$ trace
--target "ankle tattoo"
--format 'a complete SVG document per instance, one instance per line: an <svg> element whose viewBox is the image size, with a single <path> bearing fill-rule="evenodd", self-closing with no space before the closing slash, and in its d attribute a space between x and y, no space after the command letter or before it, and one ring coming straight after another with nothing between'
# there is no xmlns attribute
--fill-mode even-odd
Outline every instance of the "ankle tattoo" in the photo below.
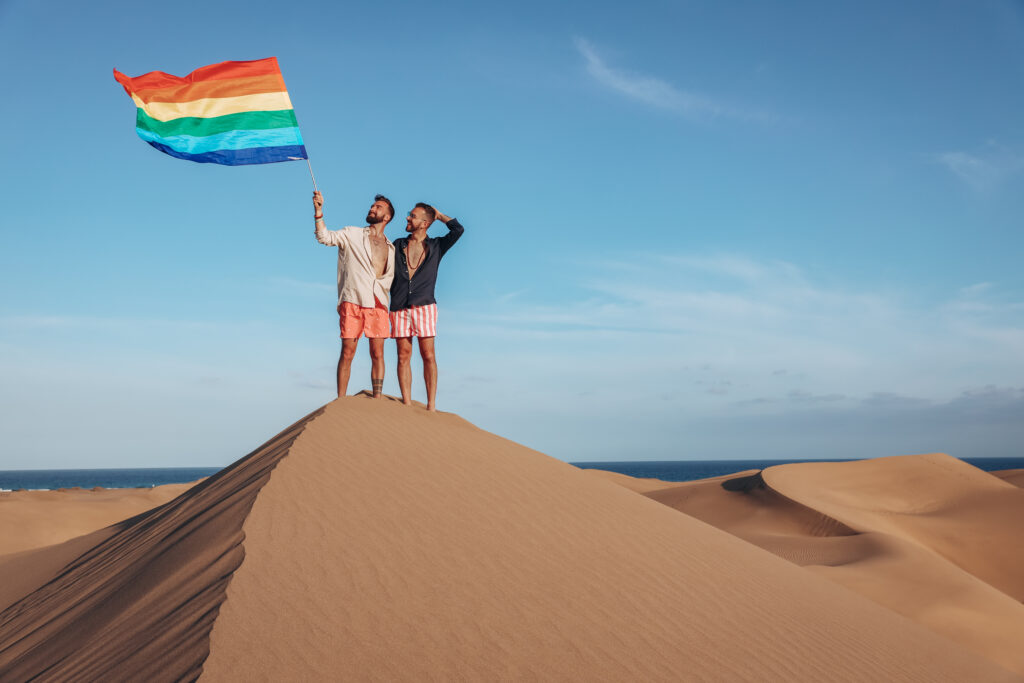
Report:
<svg viewBox="0 0 1024 683"><path fill-rule="evenodd" d="M373 396L376 397L380 396L382 392L383 379L372 379Z"/></svg>

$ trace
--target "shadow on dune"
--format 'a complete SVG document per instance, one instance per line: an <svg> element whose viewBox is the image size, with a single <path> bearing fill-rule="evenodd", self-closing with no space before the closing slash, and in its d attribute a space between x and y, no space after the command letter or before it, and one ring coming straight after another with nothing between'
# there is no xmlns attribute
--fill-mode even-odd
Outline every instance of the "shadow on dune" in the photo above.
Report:
<svg viewBox="0 0 1024 683"><path fill-rule="evenodd" d="M240 566L244 556L242 526L260 489L307 423L322 412L322 408L289 427L254 452L188 490L174 500L108 528L106 538L42 580L43 584L0 612L0 671L4 680L191 680L197 678L208 654L209 634L233 572Z"/></svg>
<svg viewBox="0 0 1024 683"><path fill-rule="evenodd" d="M761 470L752 475L737 477L722 481L721 487L728 491L747 493L759 489L765 489L766 485L762 475Z"/></svg>

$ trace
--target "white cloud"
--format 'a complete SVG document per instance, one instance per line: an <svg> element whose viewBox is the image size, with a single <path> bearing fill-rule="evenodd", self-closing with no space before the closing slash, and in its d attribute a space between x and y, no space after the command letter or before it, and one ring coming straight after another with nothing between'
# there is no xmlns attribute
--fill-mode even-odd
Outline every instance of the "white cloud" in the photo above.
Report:
<svg viewBox="0 0 1024 683"><path fill-rule="evenodd" d="M946 152L938 155L938 160L962 180L976 189L984 189L993 185L998 181L1001 174L997 166L985 159L963 152Z"/></svg>
<svg viewBox="0 0 1024 683"><path fill-rule="evenodd" d="M801 404L855 405L876 395L899 394L941 403L980 383L1024 383L1024 305L987 282L953 289L945 301L923 303L912 292L842 288L816 282L794 264L760 261L737 255L718 256L637 254L620 262L597 264L600 277L591 276L596 264L590 261L577 282L590 294L566 306L511 300L484 312L461 313L460 328L489 337L488 349L499 355L507 352L523 359L526 369L510 362L502 364L517 368L515 382L528 382L529 368L541 362L534 358L559 359L554 365L574 385L630 386L630 377L644 376L660 392L675 392L694 414L729 409L728 405L757 401L762 406ZM705 397L711 386L724 402L710 404ZM710 376L697 377L695 368L706 368Z"/></svg>
<svg viewBox="0 0 1024 683"><path fill-rule="evenodd" d="M777 122L777 117L760 112L740 110L707 95L681 89L662 79L609 66L590 42L583 38L575 37L574 45L585 61L588 74L601 85L623 96L650 106L675 112L694 118L704 118L725 117L752 120L768 123Z"/></svg>
<svg viewBox="0 0 1024 683"><path fill-rule="evenodd" d="M995 190L1011 177L1024 169L1024 155L1015 153L1008 149L991 144L983 153L972 153L961 151L948 151L936 155L936 160L975 191L984 192Z"/></svg>
<svg viewBox="0 0 1024 683"><path fill-rule="evenodd" d="M131 329L137 330L142 328L154 330L165 328L212 328L224 326L218 323L195 321L137 317L114 317L63 315L0 315L0 331L26 331L44 329L91 330L106 331L113 331Z"/></svg>
<svg viewBox="0 0 1024 683"><path fill-rule="evenodd" d="M751 283L768 279L790 281L800 280L802 276L799 269L792 264L780 261L759 262L747 257L732 254L708 256L676 255L667 257L668 262L682 267L745 281Z"/></svg>
<svg viewBox="0 0 1024 683"><path fill-rule="evenodd" d="M588 73L601 84L628 97L653 106L697 115L702 114L717 115L725 113L725 108L707 97L679 90L670 84L660 79L611 68L602 59L591 44L583 38L576 37L574 42L577 49L586 61Z"/></svg>
<svg viewBox="0 0 1024 683"><path fill-rule="evenodd" d="M979 282L960 289L960 295L964 297L973 297L982 294L987 291L991 290L994 285L990 282Z"/></svg>
<svg viewBox="0 0 1024 683"><path fill-rule="evenodd" d="M450 396L450 408L482 426L567 460L777 457L784 458L863 457L944 450L962 456L1015 454L1024 431L1020 413L1024 398L1024 307L1015 295L987 282L950 286L947 298L935 302L910 291L827 285L793 263L762 261L742 255L659 254L635 253L617 262L566 264L584 293L575 301L559 305L525 297L471 310L450 311L445 352L466 371L487 372L501 389L485 395ZM983 307L963 308L965 298Z"/></svg>

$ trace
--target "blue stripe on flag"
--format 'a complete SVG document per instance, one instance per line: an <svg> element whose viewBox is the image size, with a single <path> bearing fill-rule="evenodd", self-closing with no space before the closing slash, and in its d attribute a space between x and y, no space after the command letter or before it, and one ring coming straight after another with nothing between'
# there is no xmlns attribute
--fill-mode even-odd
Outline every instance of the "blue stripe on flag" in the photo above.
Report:
<svg viewBox="0 0 1024 683"><path fill-rule="evenodd" d="M219 150L195 154L177 151L161 143L147 140L148 144L170 156L200 163L213 163L230 166L271 163L305 159L309 158L304 145L290 145L270 147L261 147L233 150Z"/></svg>
<svg viewBox="0 0 1024 683"><path fill-rule="evenodd" d="M140 138L151 143L158 143L182 153L195 154L225 150L238 150L261 147L302 146L303 142L298 127L289 127L260 130L234 130L213 135L200 137L185 135L163 137L145 129L136 129Z"/></svg>

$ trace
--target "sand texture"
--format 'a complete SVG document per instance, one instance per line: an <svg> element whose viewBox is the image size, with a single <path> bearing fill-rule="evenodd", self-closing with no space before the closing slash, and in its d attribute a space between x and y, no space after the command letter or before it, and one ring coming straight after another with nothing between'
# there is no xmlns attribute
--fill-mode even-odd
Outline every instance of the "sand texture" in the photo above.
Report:
<svg viewBox="0 0 1024 683"><path fill-rule="evenodd" d="M650 480L641 480L647 496L688 515L696 517L854 591L1014 671L1024 674L1024 653L1021 648L1024 631L1024 572L1024 491L997 477L944 454L883 458L846 463L805 463L772 467L763 471L653 487ZM593 472L595 476L619 482L622 475Z"/></svg>
<svg viewBox="0 0 1024 683"><path fill-rule="evenodd" d="M173 484L143 489L102 489L98 490L66 489L51 491L24 491L0 492L0 555L56 544L117 523L172 500L194 484Z"/></svg>
<svg viewBox="0 0 1024 683"><path fill-rule="evenodd" d="M649 496L678 489L642 481L635 491L478 429L455 415L429 413L392 401L356 396L335 401L282 433L262 448L161 507L85 537L9 556L26 573L35 565L44 576L0 612L0 680L151 680L266 681L316 680L835 681L1011 681L1019 678L989 657L892 608ZM874 513L861 511L849 495L842 510L819 511L812 490L799 502L790 490L773 518L790 525L780 537L847 541L869 535L859 527ZM924 552L937 527L889 522L903 531L886 536ZM782 488L818 487L826 474L782 471L770 477ZM731 517L757 516L756 504ZM991 580L1013 581L993 569ZM764 531L748 519L749 533ZM972 512L979 524L989 511Z"/></svg>

